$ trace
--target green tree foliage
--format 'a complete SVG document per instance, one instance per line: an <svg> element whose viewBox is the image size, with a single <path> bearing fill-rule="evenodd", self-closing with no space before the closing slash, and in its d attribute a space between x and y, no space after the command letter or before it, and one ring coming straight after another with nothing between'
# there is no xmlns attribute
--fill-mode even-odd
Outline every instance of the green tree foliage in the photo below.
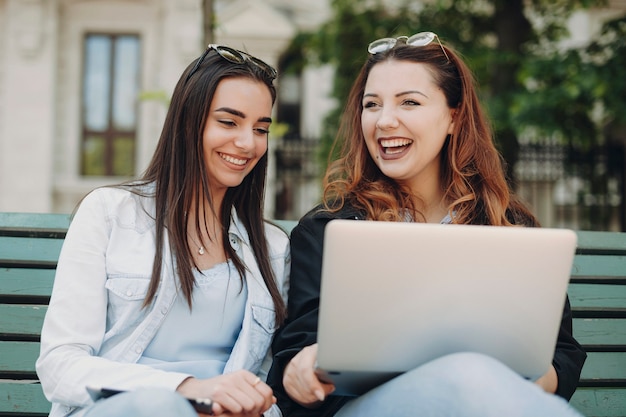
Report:
<svg viewBox="0 0 626 417"><path fill-rule="evenodd" d="M626 127L626 79L623 72L626 62L626 16L606 22L599 37L586 47L559 51L527 61L520 73L521 78L527 80L527 88L517 96L511 109L512 119L521 126L534 126L541 134L546 135L557 133L564 137L570 146L581 149L587 149L598 143L611 138L611 129Z"/></svg>
<svg viewBox="0 0 626 417"><path fill-rule="evenodd" d="M626 77L624 73L626 66L626 15L605 24L600 38L593 42L584 52L589 55L593 71L597 71L596 76L598 83L598 98L604 105L607 112L608 124L621 127L626 126Z"/></svg>

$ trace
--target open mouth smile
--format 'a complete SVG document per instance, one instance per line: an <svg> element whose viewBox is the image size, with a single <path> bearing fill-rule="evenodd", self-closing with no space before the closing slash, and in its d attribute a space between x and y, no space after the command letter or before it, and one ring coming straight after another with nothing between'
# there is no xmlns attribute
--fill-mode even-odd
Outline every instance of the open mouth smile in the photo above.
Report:
<svg viewBox="0 0 626 417"><path fill-rule="evenodd" d="M249 160L250 159L244 158L238 158L231 155L226 154L222 153L219 153L219 156L224 160L234 165L241 166L242 166L246 165Z"/></svg>
<svg viewBox="0 0 626 417"><path fill-rule="evenodd" d="M378 141L383 153L387 155L394 155L399 154L406 150L413 142L413 140L404 138L392 138L390 139L380 139Z"/></svg>

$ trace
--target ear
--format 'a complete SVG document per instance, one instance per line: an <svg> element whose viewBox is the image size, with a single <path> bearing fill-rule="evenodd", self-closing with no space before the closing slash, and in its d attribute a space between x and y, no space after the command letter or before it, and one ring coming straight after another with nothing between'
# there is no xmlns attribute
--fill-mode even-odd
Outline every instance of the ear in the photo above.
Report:
<svg viewBox="0 0 626 417"><path fill-rule="evenodd" d="M456 113L456 109L454 108L450 109L449 108L450 114L450 119L451 119L450 123L448 127L447 134L452 135L452 134L454 130L454 126L455 122L454 123Z"/></svg>

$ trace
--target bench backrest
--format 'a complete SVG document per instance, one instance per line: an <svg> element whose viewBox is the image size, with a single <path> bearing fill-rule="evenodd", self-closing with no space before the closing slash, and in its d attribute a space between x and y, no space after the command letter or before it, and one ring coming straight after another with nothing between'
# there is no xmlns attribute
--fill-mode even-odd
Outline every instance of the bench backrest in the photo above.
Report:
<svg viewBox="0 0 626 417"><path fill-rule="evenodd" d="M39 335L51 292L57 260L70 219L68 215L52 214L0 213L0 416L46 416L50 408L37 381L34 364L39 352ZM573 269L569 293L574 319L574 334L589 353L578 389L571 402L586 416L626 416L626 233L580 231L578 249ZM296 221L274 221L289 232Z"/></svg>
<svg viewBox="0 0 626 417"><path fill-rule="evenodd" d="M582 372L579 387L571 400L586 416L626 416L626 233L585 231L578 233L579 242L568 293L572 307L574 330L574 335L587 351L588 357Z"/></svg>

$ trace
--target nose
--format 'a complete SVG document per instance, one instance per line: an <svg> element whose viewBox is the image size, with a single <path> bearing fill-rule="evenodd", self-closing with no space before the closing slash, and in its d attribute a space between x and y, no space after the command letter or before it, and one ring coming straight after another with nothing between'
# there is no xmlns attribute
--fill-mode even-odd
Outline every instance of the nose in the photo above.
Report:
<svg viewBox="0 0 626 417"><path fill-rule="evenodd" d="M248 151L253 150L255 146L255 142L254 133L251 129L242 129L236 138L234 142L236 147L243 150Z"/></svg>
<svg viewBox="0 0 626 417"><path fill-rule="evenodd" d="M395 112L392 108L386 107L382 107L379 113L379 116L376 122L376 127L381 130L385 130L392 129L398 127L399 123Z"/></svg>

